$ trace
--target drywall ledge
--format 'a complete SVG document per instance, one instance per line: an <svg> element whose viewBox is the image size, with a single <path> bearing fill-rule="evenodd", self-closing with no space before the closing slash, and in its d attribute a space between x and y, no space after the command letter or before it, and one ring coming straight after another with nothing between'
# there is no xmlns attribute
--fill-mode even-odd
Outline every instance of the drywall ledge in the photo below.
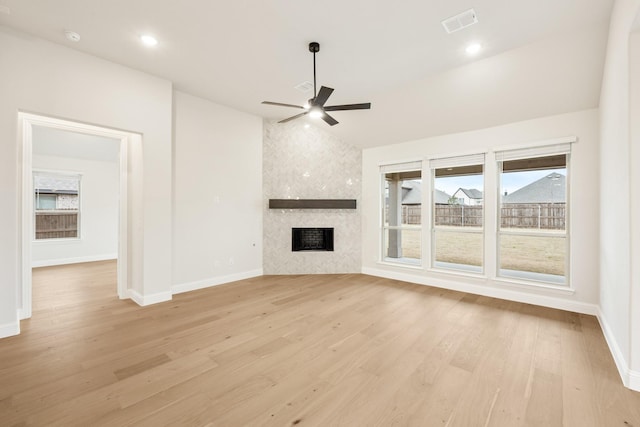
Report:
<svg viewBox="0 0 640 427"><path fill-rule="evenodd" d="M269 199L269 208L272 209L356 209L356 199Z"/></svg>

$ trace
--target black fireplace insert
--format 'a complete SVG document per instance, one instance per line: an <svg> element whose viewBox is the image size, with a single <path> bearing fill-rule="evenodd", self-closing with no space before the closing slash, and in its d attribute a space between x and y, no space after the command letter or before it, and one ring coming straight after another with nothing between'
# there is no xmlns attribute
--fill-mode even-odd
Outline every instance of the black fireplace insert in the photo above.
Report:
<svg viewBox="0 0 640 427"><path fill-rule="evenodd" d="M292 251L334 251L334 228L292 228Z"/></svg>

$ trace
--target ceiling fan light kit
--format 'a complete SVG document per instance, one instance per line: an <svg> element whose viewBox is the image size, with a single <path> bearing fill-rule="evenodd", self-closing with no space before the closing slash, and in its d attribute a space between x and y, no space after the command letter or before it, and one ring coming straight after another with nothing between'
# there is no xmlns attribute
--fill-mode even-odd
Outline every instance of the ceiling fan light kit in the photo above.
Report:
<svg viewBox="0 0 640 427"><path fill-rule="evenodd" d="M329 111L338 111L371 109L371 103L365 103L329 106L324 106L334 89L325 86L321 86L320 91L316 92L316 67L315 54L320 51L320 46L318 42L311 42L309 45L309 51L313 53L313 64L314 78L313 82L314 96L303 106L277 102L263 101L262 104L279 106L302 109L306 111L279 121L278 123L284 123L306 115L315 118L322 118L325 122L331 126L338 124L338 121L327 113Z"/></svg>
<svg viewBox="0 0 640 427"><path fill-rule="evenodd" d="M319 118L323 116L323 112L319 107L313 106L315 107L310 108L309 115L310 117L315 118Z"/></svg>

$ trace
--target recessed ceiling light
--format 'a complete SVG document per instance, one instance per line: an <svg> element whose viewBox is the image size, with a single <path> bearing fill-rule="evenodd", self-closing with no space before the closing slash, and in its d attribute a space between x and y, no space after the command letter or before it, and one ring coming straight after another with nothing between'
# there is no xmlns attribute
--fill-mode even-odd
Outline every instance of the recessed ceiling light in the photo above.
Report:
<svg viewBox="0 0 640 427"><path fill-rule="evenodd" d="M479 53L480 52L482 48L481 44L477 43L473 43L469 45L468 45L465 50L467 54L471 55L475 55Z"/></svg>
<svg viewBox="0 0 640 427"><path fill-rule="evenodd" d="M304 125L305 130L306 129L310 128L310 126L308 123Z"/></svg>
<svg viewBox="0 0 640 427"><path fill-rule="evenodd" d="M140 39L144 45L151 47L156 46L158 43L157 39L154 37L150 35L142 35L140 38Z"/></svg>
<svg viewBox="0 0 640 427"><path fill-rule="evenodd" d="M69 30L65 30L64 33L66 38L69 40L73 42L77 42L80 41L80 35L77 33L73 31Z"/></svg>

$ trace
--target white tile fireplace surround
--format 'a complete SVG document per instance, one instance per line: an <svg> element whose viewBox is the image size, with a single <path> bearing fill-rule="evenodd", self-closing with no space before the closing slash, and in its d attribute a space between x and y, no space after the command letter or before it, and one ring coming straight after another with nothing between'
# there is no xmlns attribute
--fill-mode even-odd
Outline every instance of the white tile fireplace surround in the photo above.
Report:
<svg viewBox="0 0 640 427"><path fill-rule="evenodd" d="M361 216L360 212L361 182L361 150L344 143L322 129L323 122L305 128L305 120L281 124L271 121L264 121L263 164L263 201L264 215L263 268L264 274L305 274L358 273L361 267ZM292 228L334 228L334 251L292 251ZM269 209L269 199L356 199L357 209Z"/></svg>

